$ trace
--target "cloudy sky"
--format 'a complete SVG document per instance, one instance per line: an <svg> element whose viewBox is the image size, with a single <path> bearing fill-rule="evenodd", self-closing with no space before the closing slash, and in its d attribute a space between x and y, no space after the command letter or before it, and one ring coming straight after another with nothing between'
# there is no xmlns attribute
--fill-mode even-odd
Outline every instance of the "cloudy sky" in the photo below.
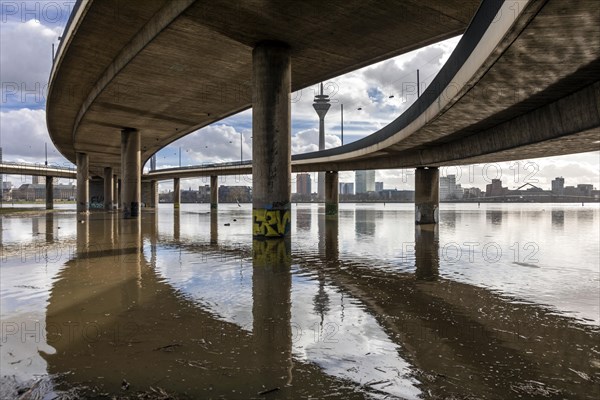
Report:
<svg viewBox="0 0 600 400"><path fill-rule="evenodd" d="M1 86L0 113L0 138L4 160L20 162L43 162L47 144L49 163L64 165L68 163L54 147L47 132L45 120L45 92L52 61L52 44L57 44L74 2L63 1L29 2L0 0L0 78ZM324 83L326 93L331 96L331 107L326 118L326 148L341 145L341 103L344 107L344 144L354 141L376 131L400 115L416 98L416 70L420 71L422 90L429 84L459 41L457 37L341 76ZM547 189L555 176L564 176L567 184L590 183L600 187L600 151L575 155L516 161L497 164L442 168L442 175L455 174L463 187L475 186L483 187L490 179L500 177L509 188L515 188L528 182ZM240 150L244 160L250 159L252 150L251 110L239 114L192 133L157 153L158 168L179 166L179 152L184 165L240 160ZM318 150L318 118L312 107L313 97L319 88L315 86L294 93L292 97L292 153L301 153ZM409 170L377 170L377 181L384 181L384 188L413 189L413 172ZM189 179L181 183L184 188L207 184L204 179ZM237 185L246 183L251 180L230 177L222 181L226 184ZM355 178L353 172L342 172L339 181L352 182ZM17 185L24 181L23 177L9 176L5 178ZM160 191L171 189L170 183L161 183Z"/></svg>

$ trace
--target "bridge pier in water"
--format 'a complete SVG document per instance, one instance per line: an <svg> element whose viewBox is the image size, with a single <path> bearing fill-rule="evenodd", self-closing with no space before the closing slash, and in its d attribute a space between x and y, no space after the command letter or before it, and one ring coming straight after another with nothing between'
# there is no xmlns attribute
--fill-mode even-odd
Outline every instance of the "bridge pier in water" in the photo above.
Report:
<svg viewBox="0 0 600 400"><path fill-rule="evenodd" d="M210 179L210 206L211 210L215 210L218 209L218 176L211 176Z"/></svg>
<svg viewBox="0 0 600 400"><path fill-rule="evenodd" d="M339 198L339 175L337 171L327 171L325 174L325 213L326 217L331 218L338 218Z"/></svg>
<svg viewBox="0 0 600 400"><path fill-rule="evenodd" d="M51 176L46 176L45 179L45 189L46 209L48 210L52 210L53 208L53 177Z"/></svg>
<svg viewBox="0 0 600 400"><path fill-rule="evenodd" d="M140 132L136 129L126 128L121 131L121 165L122 173L121 202L124 218L139 218L141 197L141 153L140 149L141 137Z"/></svg>
<svg viewBox="0 0 600 400"><path fill-rule="evenodd" d="M141 197L146 209L155 209L157 204L157 181L155 180L148 181L142 182L142 193Z"/></svg>
<svg viewBox="0 0 600 400"><path fill-rule="evenodd" d="M108 211L113 209L114 197L114 189L113 176L113 172L111 167L105 167L104 170L104 209Z"/></svg>
<svg viewBox="0 0 600 400"><path fill-rule="evenodd" d="M158 205L158 183L156 180L152 180L151 182L150 180L150 189L149 202L147 203L147 207L155 208L156 209Z"/></svg>
<svg viewBox="0 0 600 400"><path fill-rule="evenodd" d="M290 101L291 87L291 64L290 49L285 43L266 41L257 44L252 53L253 67L252 76L253 104L252 109L253 135L253 238L290 238L291 222L291 105Z"/></svg>
<svg viewBox="0 0 600 400"><path fill-rule="evenodd" d="M78 213L85 212L89 211L89 159L88 154L76 152L77 176L77 188L76 186L77 207L76 208Z"/></svg>
<svg viewBox="0 0 600 400"><path fill-rule="evenodd" d="M175 209L179 209L180 207L181 199L180 182L180 178L174 178L173 183L173 205Z"/></svg>
<svg viewBox="0 0 600 400"><path fill-rule="evenodd" d="M117 175L113 175L113 197L114 195L113 201L114 199L113 205L115 209L118 209L120 204L120 189L121 183L120 185L120 180Z"/></svg>
<svg viewBox="0 0 600 400"><path fill-rule="evenodd" d="M437 224L439 220L439 169L436 167L420 167L416 169L415 180L415 224Z"/></svg>

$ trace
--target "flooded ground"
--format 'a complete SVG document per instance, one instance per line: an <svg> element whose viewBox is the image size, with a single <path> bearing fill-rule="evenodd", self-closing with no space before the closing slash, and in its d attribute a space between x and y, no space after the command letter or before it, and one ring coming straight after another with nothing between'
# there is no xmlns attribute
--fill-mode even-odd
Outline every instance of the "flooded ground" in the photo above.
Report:
<svg viewBox="0 0 600 400"><path fill-rule="evenodd" d="M144 212L141 222L119 220L118 214L98 212L79 219L72 209L1 216L1 397L12 398L101 398L193 399L224 398L247 399L304 398L369 399L402 398L452 399L561 398L598 399L600 395L600 212L598 205L534 204L442 204L441 223L436 227L415 227L413 204L341 204L339 220L325 219L323 206L294 205L291 242L252 242L250 205L221 205L217 214L206 205L184 205L176 213L170 204L161 204L157 213Z"/></svg>

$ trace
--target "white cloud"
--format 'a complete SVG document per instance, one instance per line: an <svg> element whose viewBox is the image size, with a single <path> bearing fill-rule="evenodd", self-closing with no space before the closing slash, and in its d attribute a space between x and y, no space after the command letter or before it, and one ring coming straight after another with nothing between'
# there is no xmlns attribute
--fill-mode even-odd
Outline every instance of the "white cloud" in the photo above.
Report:
<svg viewBox="0 0 600 400"><path fill-rule="evenodd" d="M50 139L46 125L46 115L45 110L34 110L26 108L16 110L4 111L0 112L0 127L1 143L3 150L3 159L7 161L37 163L44 162L45 158L45 146L47 143L48 149L48 162L57 165L71 165L56 149Z"/></svg>
<svg viewBox="0 0 600 400"><path fill-rule="evenodd" d="M2 83L2 106L24 106L35 103L40 107L44 104L50 70L52 65L52 43L58 43L58 37L62 31L61 27L50 28L32 19L26 22L14 21L3 22L1 26L0 43L1 52L0 63L0 79Z"/></svg>

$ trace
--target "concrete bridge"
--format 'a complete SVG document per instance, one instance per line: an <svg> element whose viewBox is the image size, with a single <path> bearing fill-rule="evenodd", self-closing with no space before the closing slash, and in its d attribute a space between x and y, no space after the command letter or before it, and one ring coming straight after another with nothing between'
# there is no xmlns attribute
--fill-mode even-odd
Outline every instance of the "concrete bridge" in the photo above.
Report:
<svg viewBox="0 0 600 400"><path fill-rule="evenodd" d="M89 0L79 2L66 29L51 75L47 107L47 123L52 140L63 155L78 165L78 211L87 211L89 173L104 177L106 207L113 203L116 178L122 182L120 204L125 218L138 218L141 199L141 163L167 144L196 129L253 106L253 163L150 173L150 198L156 199L156 180L174 178L176 194L180 177L210 175L214 185L218 174L253 173L254 236L288 237L291 171L326 171L326 199L328 214L337 214L337 172L342 170L416 167L416 223L437 223L439 166L566 154L600 149L600 83L600 4L594 0L567 3L557 0L483 1L471 21L478 1L406 1L386 8L377 2L354 1L294 4L277 2L233 4L223 1L206 4L190 0L174 2L158 0L142 4L108 3ZM422 96L404 113L383 129L355 143L314 153L291 156L290 92L369 64L465 32L452 56Z"/></svg>

